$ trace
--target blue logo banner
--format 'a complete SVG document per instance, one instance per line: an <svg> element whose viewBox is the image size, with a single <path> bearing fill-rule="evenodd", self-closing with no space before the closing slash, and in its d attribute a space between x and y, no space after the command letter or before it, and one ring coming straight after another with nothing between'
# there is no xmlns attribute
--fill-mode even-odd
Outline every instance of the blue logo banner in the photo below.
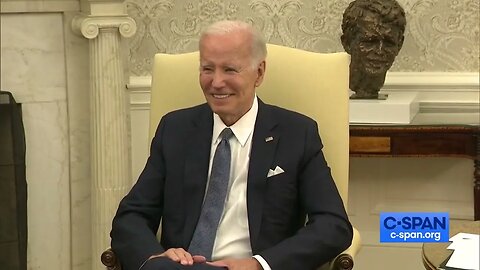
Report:
<svg viewBox="0 0 480 270"><path fill-rule="evenodd" d="M380 242L449 242L449 213L445 212L382 212L380 215Z"/></svg>

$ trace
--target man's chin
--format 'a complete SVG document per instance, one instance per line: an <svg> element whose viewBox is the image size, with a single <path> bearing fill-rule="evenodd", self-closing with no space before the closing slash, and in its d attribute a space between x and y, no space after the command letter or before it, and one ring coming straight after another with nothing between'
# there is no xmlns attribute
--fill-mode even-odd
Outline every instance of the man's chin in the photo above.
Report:
<svg viewBox="0 0 480 270"><path fill-rule="evenodd" d="M209 103L209 105L212 111L216 114L220 116L222 116L228 114L228 110L226 106L220 106L213 104Z"/></svg>
<svg viewBox="0 0 480 270"><path fill-rule="evenodd" d="M388 70L389 69L381 68L365 68L365 70L364 70L367 75L374 76L385 76L385 75Z"/></svg>

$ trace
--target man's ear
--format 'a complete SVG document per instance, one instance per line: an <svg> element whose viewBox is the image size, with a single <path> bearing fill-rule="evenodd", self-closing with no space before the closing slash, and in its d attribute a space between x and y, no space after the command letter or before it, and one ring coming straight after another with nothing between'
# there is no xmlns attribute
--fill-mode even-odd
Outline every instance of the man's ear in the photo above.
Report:
<svg viewBox="0 0 480 270"><path fill-rule="evenodd" d="M348 41L347 43L347 39L345 34L342 34L341 37L341 42L343 47L348 54L350 54L350 45Z"/></svg>
<svg viewBox="0 0 480 270"><path fill-rule="evenodd" d="M266 62L264 59L257 67L257 78L255 82L255 87L256 87L260 86L263 81L264 76L266 68Z"/></svg>

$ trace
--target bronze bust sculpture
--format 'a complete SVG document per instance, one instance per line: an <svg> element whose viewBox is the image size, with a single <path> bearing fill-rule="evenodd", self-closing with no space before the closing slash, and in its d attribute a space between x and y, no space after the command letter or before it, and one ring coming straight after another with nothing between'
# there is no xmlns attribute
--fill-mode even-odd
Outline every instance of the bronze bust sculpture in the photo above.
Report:
<svg viewBox="0 0 480 270"><path fill-rule="evenodd" d="M403 44L406 21L405 13L402 7L394 0L355 0L348 6L343 15L341 41L345 51L351 55L350 72L350 89L356 93L351 96L352 99L378 99L380 89L384 84L386 73L393 63Z"/></svg>

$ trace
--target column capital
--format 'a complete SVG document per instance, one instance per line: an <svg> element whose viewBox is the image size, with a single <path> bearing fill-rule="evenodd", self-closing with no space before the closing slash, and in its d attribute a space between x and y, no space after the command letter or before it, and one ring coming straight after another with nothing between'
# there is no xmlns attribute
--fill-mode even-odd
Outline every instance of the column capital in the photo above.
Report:
<svg viewBox="0 0 480 270"><path fill-rule="evenodd" d="M74 17L72 21L72 29L77 33L82 35L88 39L93 39L97 37L99 32L99 28L117 28L122 36L126 38L131 37L135 34L136 30L136 23L132 18L125 15L113 16L99 16L85 15L81 14Z"/></svg>

